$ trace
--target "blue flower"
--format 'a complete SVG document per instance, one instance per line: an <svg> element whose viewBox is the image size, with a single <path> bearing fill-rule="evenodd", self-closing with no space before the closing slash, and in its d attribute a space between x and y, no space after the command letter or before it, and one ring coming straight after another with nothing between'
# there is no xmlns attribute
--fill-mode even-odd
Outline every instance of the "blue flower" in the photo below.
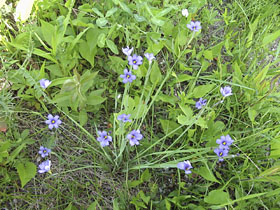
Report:
<svg viewBox="0 0 280 210"><path fill-rule="evenodd" d="M57 115L56 114L53 118L53 115L49 114L48 116L48 120L45 121L45 123L49 125L49 127L48 125L49 129L53 129L53 127L58 128L58 126L62 123L60 119L59 121L59 116Z"/></svg>
<svg viewBox="0 0 280 210"><path fill-rule="evenodd" d="M156 58L155 57L153 53L146 53L144 54L147 59L148 59L149 63L152 63L152 60Z"/></svg>
<svg viewBox="0 0 280 210"><path fill-rule="evenodd" d="M46 89L51 83L52 82L46 79L41 79L40 82L40 86L44 89Z"/></svg>
<svg viewBox="0 0 280 210"><path fill-rule="evenodd" d="M202 24L198 21L191 21L190 24L187 24L187 28L188 28L193 31L196 32L197 32L202 28L200 24Z"/></svg>
<svg viewBox="0 0 280 210"><path fill-rule="evenodd" d="M97 139L101 144L102 147L108 146L110 141L111 143L112 141L112 137L108 135L106 131L98 131L98 133L99 137Z"/></svg>
<svg viewBox="0 0 280 210"><path fill-rule="evenodd" d="M222 149L224 149L229 150L229 146L235 141L229 136L231 135L227 135L225 136L221 136L221 138L216 140L216 143L219 144L219 148Z"/></svg>
<svg viewBox="0 0 280 210"><path fill-rule="evenodd" d="M134 70L137 70L139 65L143 64L142 63L143 58L141 56L137 56L135 53L133 56L128 56L128 64L132 66Z"/></svg>
<svg viewBox="0 0 280 210"><path fill-rule="evenodd" d="M126 48L122 48L122 51L125 55L130 56L134 48L132 46L131 50L128 46Z"/></svg>
<svg viewBox="0 0 280 210"><path fill-rule="evenodd" d="M127 70L128 69L124 69L124 74L119 76L122 78L123 78L123 83L127 83L128 82L132 83L132 81L136 79L136 76L131 74L133 73L132 72Z"/></svg>
<svg viewBox="0 0 280 210"><path fill-rule="evenodd" d="M225 97L232 95L232 91L231 87L227 86L223 87L225 88L221 87L220 90L221 94Z"/></svg>
<svg viewBox="0 0 280 210"><path fill-rule="evenodd" d="M191 161L185 161L183 162L179 162L177 165L178 168L185 171L185 174L188 174L193 173L189 170L192 168L193 168L190 162Z"/></svg>
<svg viewBox="0 0 280 210"><path fill-rule="evenodd" d="M38 172L41 173L49 172L50 170L51 165L51 161L49 160L47 160L43 162L39 165L39 169Z"/></svg>
<svg viewBox="0 0 280 210"><path fill-rule="evenodd" d="M217 155L219 157L219 161L223 161L224 159L221 157L226 157L228 154L228 150L226 149L217 148L215 149L214 150L214 151Z"/></svg>
<svg viewBox="0 0 280 210"><path fill-rule="evenodd" d="M143 137L143 136L140 132L139 130L134 130L130 132L126 137L130 142L130 145L132 146L136 145L139 145L139 139L140 141Z"/></svg>
<svg viewBox="0 0 280 210"><path fill-rule="evenodd" d="M207 104L207 100L202 98L200 98L196 103L196 108L199 109L200 109Z"/></svg>
<svg viewBox="0 0 280 210"><path fill-rule="evenodd" d="M120 121L125 122L123 123L127 122L131 122L131 119L128 118L132 115L131 114L125 115L127 114L122 114L120 115L116 118Z"/></svg>
<svg viewBox="0 0 280 210"><path fill-rule="evenodd" d="M41 146L40 145L40 149L38 153L44 158L44 157L48 156L48 155L51 151L51 150L45 147Z"/></svg>

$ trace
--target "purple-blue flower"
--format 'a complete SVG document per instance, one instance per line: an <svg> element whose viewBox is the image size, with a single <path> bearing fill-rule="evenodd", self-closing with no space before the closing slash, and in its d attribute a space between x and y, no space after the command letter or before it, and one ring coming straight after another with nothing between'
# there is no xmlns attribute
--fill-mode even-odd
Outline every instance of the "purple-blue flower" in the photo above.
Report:
<svg viewBox="0 0 280 210"><path fill-rule="evenodd" d="M132 48L134 47L130 48L127 46L126 48L122 48L122 51L125 55L130 56L134 48Z"/></svg>
<svg viewBox="0 0 280 210"><path fill-rule="evenodd" d="M101 144L102 147L108 146L110 141L111 143L112 141L112 137L108 135L106 131L98 131L98 133L99 137L97 139Z"/></svg>
<svg viewBox="0 0 280 210"><path fill-rule="evenodd" d="M139 145L139 139L140 141L143 137L143 136L140 132L139 130L134 130L130 132L126 137L130 142L130 145L132 146L136 145Z"/></svg>
<svg viewBox="0 0 280 210"><path fill-rule="evenodd" d="M40 82L40 86L44 89L46 89L51 83L52 82L46 79L41 79Z"/></svg>
<svg viewBox="0 0 280 210"><path fill-rule="evenodd" d="M116 118L120 121L125 122L123 123L127 122L131 122L131 119L128 118L132 115L131 114L125 115L127 114L122 114L120 115Z"/></svg>
<svg viewBox="0 0 280 210"><path fill-rule="evenodd" d="M179 162L177 165L178 168L185 171L185 174L188 174L193 173L189 170L194 167L191 166L191 165L190 161L185 161L183 162Z"/></svg>
<svg viewBox="0 0 280 210"><path fill-rule="evenodd" d="M219 157L219 161L223 161L224 159L221 157L226 157L228 154L228 150L226 149L217 148L215 149L214 150L214 151L217 155Z"/></svg>
<svg viewBox="0 0 280 210"><path fill-rule="evenodd" d="M202 24L198 21L191 21L190 24L187 24L187 28L188 28L193 31L196 32L197 32L202 28L200 24Z"/></svg>
<svg viewBox="0 0 280 210"><path fill-rule="evenodd" d="M221 94L225 97L232 95L232 91L231 87L227 86L223 87L225 88L221 87L220 90Z"/></svg>
<svg viewBox="0 0 280 210"><path fill-rule="evenodd" d="M45 121L46 124L48 124L49 129L53 129L53 127L58 128L58 126L62 123L60 119L59 121L59 116L57 115L56 114L53 118L53 115L49 114L48 116L48 120Z"/></svg>
<svg viewBox="0 0 280 210"><path fill-rule="evenodd" d="M143 58L142 57L135 54L132 56L128 56L128 64L132 66L134 70L137 70L139 65L143 64L142 63Z"/></svg>
<svg viewBox="0 0 280 210"><path fill-rule="evenodd" d="M155 60L155 57L153 53L146 53L144 54L147 59L148 59L149 63L151 63L154 58Z"/></svg>
<svg viewBox="0 0 280 210"><path fill-rule="evenodd" d="M136 79L136 76L131 73L133 72L126 70L128 69L124 69L124 74L119 76L122 78L123 78L123 83L127 83L128 82L132 83L132 81Z"/></svg>
<svg viewBox="0 0 280 210"><path fill-rule="evenodd" d="M47 160L43 162L39 165L39 169L38 172L41 173L49 172L50 170L51 165L51 161L49 160Z"/></svg>
<svg viewBox="0 0 280 210"><path fill-rule="evenodd" d="M199 109L200 109L207 104L207 100L202 98L200 98L196 103L196 108Z"/></svg>
<svg viewBox="0 0 280 210"><path fill-rule="evenodd" d="M222 149L224 149L229 150L229 146L235 141L229 136L231 135L227 135L225 136L221 136L221 138L216 140L216 143L219 144L219 148Z"/></svg>
<svg viewBox="0 0 280 210"><path fill-rule="evenodd" d="M44 157L48 156L48 155L51 151L51 150L45 147L41 146L40 145L40 149L38 153L44 158Z"/></svg>

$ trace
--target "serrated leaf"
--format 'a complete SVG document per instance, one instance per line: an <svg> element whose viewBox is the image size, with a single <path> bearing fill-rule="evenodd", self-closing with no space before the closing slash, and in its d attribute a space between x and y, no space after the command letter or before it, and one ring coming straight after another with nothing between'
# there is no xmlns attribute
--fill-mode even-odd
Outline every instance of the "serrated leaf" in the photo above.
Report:
<svg viewBox="0 0 280 210"><path fill-rule="evenodd" d="M199 119L198 117L198 119L195 123L195 124L200 126L202 128L208 128L207 123L201 116Z"/></svg>
<svg viewBox="0 0 280 210"><path fill-rule="evenodd" d="M31 179L35 177L36 173L36 165L34 163L30 162L26 162L24 163L18 163L16 166L16 168L20 178L22 187L24 187Z"/></svg>

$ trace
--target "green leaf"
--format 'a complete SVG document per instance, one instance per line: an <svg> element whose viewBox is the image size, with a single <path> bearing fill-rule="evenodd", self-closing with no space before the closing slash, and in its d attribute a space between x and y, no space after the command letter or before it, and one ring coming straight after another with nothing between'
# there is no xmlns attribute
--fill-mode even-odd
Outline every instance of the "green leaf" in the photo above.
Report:
<svg viewBox="0 0 280 210"><path fill-rule="evenodd" d="M102 33L98 36L97 43L100 48L103 48L105 44L106 38L106 37L105 33Z"/></svg>
<svg viewBox="0 0 280 210"><path fill-rule="evenodd" d="M81 126L85 125L87 123L88 117L87 112L85 111L80 111L79 116L79 121Z"/></svg>
<svg viewBox="0 0 280 210"><path fill-rule="evenodd" d="M262 43L264 44L262 45L266 45L275 40L280 36L280 29L278 30L273 33L269 34L265 36Z"/></svg>
<svg viewBox="0 0 280 210"><path fill-rule="evenodd" d="M200 126L202 128L208 128L207 123L204 119L204 118L201 117L199 118L198 119L195 123L195 124Z"/></svg>
<svg viewBox="0 0 280 210"><path fill-rule="evenodd" d="M206 203L215 204L221 204L229 202L230 200L228 193L227 193L222 190L214 190L210 192L209 195L204 198L204 200Z"/></svg>
<svg viewBox="0 0 280 210"><path fill-rule="evenodd" d="M144 202L144 203L148 204L150 200L150 196L146 196L142 190L139 192L140 197Z"/></svg>
<svg viewBox="0 0 280 210"><path fill-rule="evenodd" d="M120 6L123 10L131 15L133 15L133 14L129 7L124 3L120 1L118 1L118 2Z"/></svg>
<svg viewBox="0 0 280 210"><path fill-rule="evenodd" d="M151 178L151 174L150 174L148 169L146 169L141 176L141 181L144 182L149 181Z"/></svg>
<svg viewBox="0 0 280 210"><path fill-rule="evenodd" d="M106 17L109 17L115 13L118 9L119 8L114 8L116 7L113 8L108 11L107 10Z"/></svg>
<svg viewBox="0 0 280 210"><path fill-rule="evenodd" d="M110 48L111 51L115 54L119 54L118 48L117 47L113 41L107 39L106 42L107 47Z"/></svg>
<svg viewBox="0 0 280 210"><path fill-rule="evenodd" d="M211 50L205 50L203 53L204 57L209 60L213 60L213 55Z"/></svg>
<svg viewBox="0 0 280 210"><path fill-rule="evenodd" d="M203 178L209 181L220 183L213 174L210 170L208 166L206 167L200 167L197 172L197 174L201 175Z"/></svg>
<svg viewBox="0 0 280 210"><path fill-rule="evenodd" d="M280 139L279 137L277 138L272 140L270 145L271 145L270 159L271 158L272 158L276 160L279 158L280 158Z"/></svg>
<svg viewBox="0 0 280 210"><path fill-rule="evenodd" d="M179 135L183 132L182 128L178 128L180 127L180 125L173 121L160 119L161 125L163 129L165 134L167 135L167 133L169 137L173 137L175 135ZM176 129L179 129L177 130L171 134L170 134L168 134Z"/></svg>
<svg viewBox="0 0 280 210"><path fill-rule="evenodd" d="M105 18L98 18L96 21L97 26L102 27L104 27L108 22L109 21Z"/></svg>
<svg viewBox="0 0 280 210"><path fill-rule="evenodd" d="M24 187L31 179L35 177L36 173L36 165L34 163L30 162L25 162L24 164L22 163L18 163L16 166L16 168L20 178L22 187Z"/></svg>
<svg viewBox="0 0 280 210"><path fill-rule="evenodd" d="M97 14L98 16L103 17L104 17L104 16L98 9L94 7L93 9L92 7L93 12Z"/></svg>
<svg viewBox="0 0 280 210"><path fill-rule="evenodd" d="M96 210L97 209L97 205L98 203L99 202L95 201L94 202L93 201L87 209L88 210Z"/></svg>
<svg viewBox="0 0 280 210"><path fill-rule="evenodd" d="M150 77L150 81L154 84L155 84L161 81L162 77L161 72L158 66L158 63L156 62L154 62L152 67Z"/></svg>
<svg viewBox="0 0 280 210"><path fill-rule="evenodd" d="M204 96L214 88L215 84L208 84L206 85L202 85L195 87L192 93L192 97L193 96L197 98L200 98Z"/></svg>
<svg viewBox="0 0 280 210"><path fill-rule="evenodd" d="M105 98L99 95L100 91L96 90L97 91L92 91L88 97L87 96L87 101L86 103L90 105L97 105L102 103L107 99L105 96Z"/></svg>
<svg viewBox="0 0 280 210"><path fill-rule="evenodd" d="M184 125L191 125L194 121L195 120L187 116L183 115L179 115L177 118L179 124Z"/></svg>
<svg viewBox="0 0 280 210"><path fill-rule="evenodd" d="M151 19L152 23L158 26L163 26L165 23L166 22L158 18L152 17Z"/></svg>

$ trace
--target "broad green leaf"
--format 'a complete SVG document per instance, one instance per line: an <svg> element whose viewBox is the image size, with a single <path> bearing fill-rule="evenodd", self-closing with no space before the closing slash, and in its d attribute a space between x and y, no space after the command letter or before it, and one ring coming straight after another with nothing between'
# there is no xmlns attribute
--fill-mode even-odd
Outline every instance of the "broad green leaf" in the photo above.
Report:
<svg viewBox="0 0 280 210"><path fill-rule="evenodd" d="M98 10L98 9L94 7L93 9L92 7L92 11L102 18L103 17L105 16Z"/></svg>
<svg viewBox="0 0 280 210"><path fill-rule="evenodd" d="M87 112L85 111L80 111L79 116L79 121L81 126L85 125L87 123L88 117Z"/></svg>
<svg viewBox="0 0 280 210"><path fill-rule="evenodd" d="M211 50L205 50L203 53L204 57L209 60L213 60L213 55Z"/></svg>
<svg viewBox="0 0 280 210"><path fill-rule="evenodd" d="M269 34L265 36L262 43L264 44L262 45L266 45L270 43L271 42L272 42L277 39L280 35L280 29L278 30L273 33Z"/></svg>
<svg viewBox="0 0 280 210"><path fill-rule="evenodd" d="M100 48L103 48L105 44L106 39L106 35L103 33L102 33L98 36L97 43Z"/></svg>
<svg viewBox="0 0 280 210"><path fill-rule="evenodd" d="M96 201L95 201L91 203L90 206L86 209L89 210L97 210L97 206L98 202Z"/></svg>
<svg viewBox="0 0 280 210"><path fill-rule="evenodd" d="M98 105L104 102L107 98L105 96L105 98L97 94L99 93L96 91L92 91L87 98L87 102L86 103L90 105Z"/></svg>
<svg viewBox="0 0 280 210"><path fill-rule="evenodd" d="M195 87L192 93L192 97L193 96L197 98L200 98L204 96L212 90L215 86L215 84L209 84L205 85L202 85Z"/></svg>
<svg viewBox="0 0 280 210"><path fill-rule="evenodd" d="M195 121L193 119L187 116L183 115L179 115L177 118L179 124L184 125L190 125Z"/></svg>
<svg viewBox="0 0 280 210"><path fill-rule="evenodd" d="M207 123L204 119L205 118L199 117L198 120L194 121L196 122L194 123L202 128L208 128Z"/></svg>
<svg viewBox="0 0 280 210"><path fill-rule="evenodd" d="M270 144L271 146L270 158L276 159L280 158L280 138L276 138L272 140Z"/></svg>
<svg viewBox="0 0 280 210"><path fill-rule="evenodd" d="M115 7L113 8L108 11L107 10L106 17L109 17L115 13L115 12L119 9Z"/></svg>
<svg viewBox="0 0 280 210"><path fill-rule="evenodd" d="M224 190L214 190L210 192L204 199L204 200L206 203L215 204L221 204L226 203L230 201L229 195L228 193L223 191Z"/></svg>
<svg viewBox="0 0 280 210"><path fill-rule="evenodd" d="M154 84L159 83L161 81L162 77L161 72L158 66L158 63L156 62L154 62L152 67L150 77L150 81Z"/></svg>
<svg viewBox="0 0 280 210"><path fill-rule="evenodd" d="M151 175L148 169L146 169L141 176L141 180L142 182L146 182L150 180L151 179Z"/></svg>
<svg viewBox="0 0 280 210"><path fill-rule="evenodd" d="M201 175L203 178L209 181L220 183L213 174L208 167L208 166L206 167L201 167L198 169L197 174Z"/></svg>
<svg viewBox="0 0 280 210"><path fill-rule="evenodd" d="M250 107L248 109L248 115L252 123L256 122L255 121L255 118L257 115L258 114L256 110Z"/></svg>
<svg viewBox="0 0 280 210"><path fill-rule="evenodd" d="M30 162L26 162L24 163L18 163L16 166L16 168L20 178L22 187L24 187L31 179L35 177L36 173L36 165L34 163Z"/></svg>
<svg viewBox="0 0 280 210"><path fill-rule="evenodd" d="M117 47L113 41L107 39L106 42L107 47L110 48L111 51L115 54L119 54L118 48Z"/></svg>
<svg viewBox="0 0 280 210"><path fill-rule="evenodd" d="M179 106L185 115L186 116L190 119L193 115L193 113L192 109L188 106L184 104L180 103L179 102Z"/></svg>
<svg viewBox="0 0 280 210"><path fill-rule="evenodd" d="M133 14L129 7L124 3L120 1L118 1L118 2L120 6L123 10L131 15L133 15Z"/></svg>
<svg viewBox="0 0 280 210"><path fill-rule="evenodd" d="M98 18L96 21L97 26L102 27L104 27L108 22L109 21L105 18Z"/></svg>
<svg viewBox="0 0 280 210"><path fill-rule="evenodd" d="M146 196L144 192L141 190L139 193L140 197L144 202L144 203L148 204L150 200L150 196Z"/></svg>
<svg viewBox="0 0 280 210"><path fill-rule="evenodd" d="M172 137L175 135L179 135L183 132L182 128L178 128L180 127L180 125L173 121L160 119L161 125L164 131L165 135L170 134L167 136ZM168 133L170 133L175 130L177 130L171 134Z"/></svg>
<svg viewBox="0 0 280 210"><path fill-rule="evenodd" d="M163 26L165 23L166 22L158 18L152 17L151 19L152 23L158 26Z"/></svg>

